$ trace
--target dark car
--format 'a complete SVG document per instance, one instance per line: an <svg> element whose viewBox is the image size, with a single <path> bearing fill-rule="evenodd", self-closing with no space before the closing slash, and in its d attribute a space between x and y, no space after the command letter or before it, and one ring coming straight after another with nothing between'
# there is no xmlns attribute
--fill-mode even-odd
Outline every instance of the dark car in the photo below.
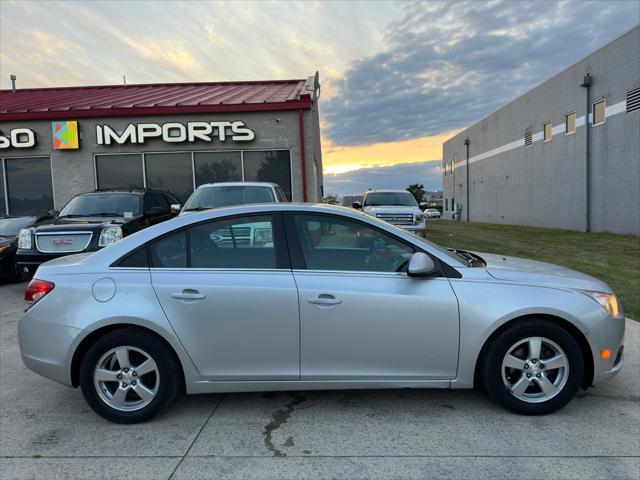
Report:
<svg viewBox="0 0 640 480"><path fill-rule="evenodd" d="M36 216L2 216L0 219L0 278L14 280L18 278L15 262L15 258L17 250L18 236L21 229L33 226L46 217Z"/></svg>
<svg viewBox="0 0 640 480"><path fill-rule="evenodd" d="M69 201L65 207L48 221L42 222L35 227L22 229L19 234L16 264L19 274L24 277L32 277L40 264L59 257L80 252L92 252L109 245L132 233L174 217L180 209L179 201L168 191L156 189L109 189L80 194Z"/></svg>

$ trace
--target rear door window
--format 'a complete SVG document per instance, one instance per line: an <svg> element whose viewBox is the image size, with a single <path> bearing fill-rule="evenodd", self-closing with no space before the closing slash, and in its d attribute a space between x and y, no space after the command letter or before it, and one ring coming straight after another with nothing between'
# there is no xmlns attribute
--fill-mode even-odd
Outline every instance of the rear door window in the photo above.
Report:
<svg viewBox="0 0 640 480"><path fill-rule="evenodd" d="M155 268L187 268L186 234L185 230L166 236L150 244L149 249L152 265Z"/></svg>
<svg viewBox="0 0 640 480"><path fill-rule="evenodd" d="M271 215L255 216L213 221L196 226L190 229L190 252L192 268L234 268L267 269L276 268L276 251L274 241L274 229Z"/></svg>

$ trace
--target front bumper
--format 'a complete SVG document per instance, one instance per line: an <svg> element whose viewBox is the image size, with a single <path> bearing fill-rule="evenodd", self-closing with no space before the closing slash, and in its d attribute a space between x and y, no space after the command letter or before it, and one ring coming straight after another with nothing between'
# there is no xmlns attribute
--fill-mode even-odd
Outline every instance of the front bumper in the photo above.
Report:
<svg viewBox="0 0 640 480"><path fill-rule="evenodd" d="M622 316L614 318L607 318L590 331L587 337L590 344L594 361L594 372L592 386L617 374L623 366L624 362L624 342L625 318ZM601 358L601 351L606 349L610 350L611 354L609 358Z"/></svg>
<svg viewBox="0 0 640 480"><path fill-rule="evenodd" d="M73 327L52 323L45 320L37 313L38 305L36 304L24 314L18 323L18 340L22 359L27 368L45 377L68 386L72 385L71 376L70 353L74 341L81 330Z"/></svg>
<svg viewBox="0 0 640 480"><path fill-rule="evenodd" d="M417 233L424 234L426 231L426 223L424 222L417 225L395 225L398 227L408 231L412 233Z"/></svg>
<svg viewBox="0 0 640 480"><path fill-rule="evenodd" d="M13 252L8 254L3 254L0 258L0 278L10 277L12 275L12 271L14 267L14 263L13 261L15 257Z"/></svg>

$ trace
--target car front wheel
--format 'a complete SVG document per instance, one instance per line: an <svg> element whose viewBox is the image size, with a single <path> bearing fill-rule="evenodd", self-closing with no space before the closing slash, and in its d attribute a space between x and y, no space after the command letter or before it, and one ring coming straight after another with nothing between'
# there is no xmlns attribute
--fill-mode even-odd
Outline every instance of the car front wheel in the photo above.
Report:
<svg viewBox="0 0 640 480"><path fill-rule="evenodd" d="M544 319L533 318L518 321L500 333L489 345L483 360L481 375L482 384L489 395L510 410L520 414L535 415L552 413L566 405L575 395L583 380L584 372L584 362L581 350L575 338L566 330L554 322Z"/></svg>
<svg viewBox="0 0 640 480"><path fill-rule="evenodd" d="M149 420L172 402L180 388L180 375L172 350L154 335L137 329L124 329L111 332L102 337L89 348L83 360L80 371L80 385L86 401L96 413L113 422L120 423L136 423Z"/></svg>

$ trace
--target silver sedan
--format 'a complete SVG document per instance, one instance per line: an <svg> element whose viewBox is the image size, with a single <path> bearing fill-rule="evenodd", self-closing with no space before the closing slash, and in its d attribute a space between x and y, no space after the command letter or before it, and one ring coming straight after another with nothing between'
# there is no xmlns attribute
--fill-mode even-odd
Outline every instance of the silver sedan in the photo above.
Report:
<svg viewBox="0 0 640 480"><path fill-rule="evenodd" d="M447 250L387 223L348 209L323 205L269 204L213 210L176 218L130 236L98 252L65 257L41 265L25 293L28 308L17 326L22 357L28 368L65 385L80 387L88 403L97 413L114 422L131 423L150 419L165 407L184 389L188 394L245 391L377 388L471 388L479 385L507 409L523 414L546 414L565 406L582 386L586 388L618 372L623 364L624 318L612 289L595 278L555 265L497 255Z"/></svg>

